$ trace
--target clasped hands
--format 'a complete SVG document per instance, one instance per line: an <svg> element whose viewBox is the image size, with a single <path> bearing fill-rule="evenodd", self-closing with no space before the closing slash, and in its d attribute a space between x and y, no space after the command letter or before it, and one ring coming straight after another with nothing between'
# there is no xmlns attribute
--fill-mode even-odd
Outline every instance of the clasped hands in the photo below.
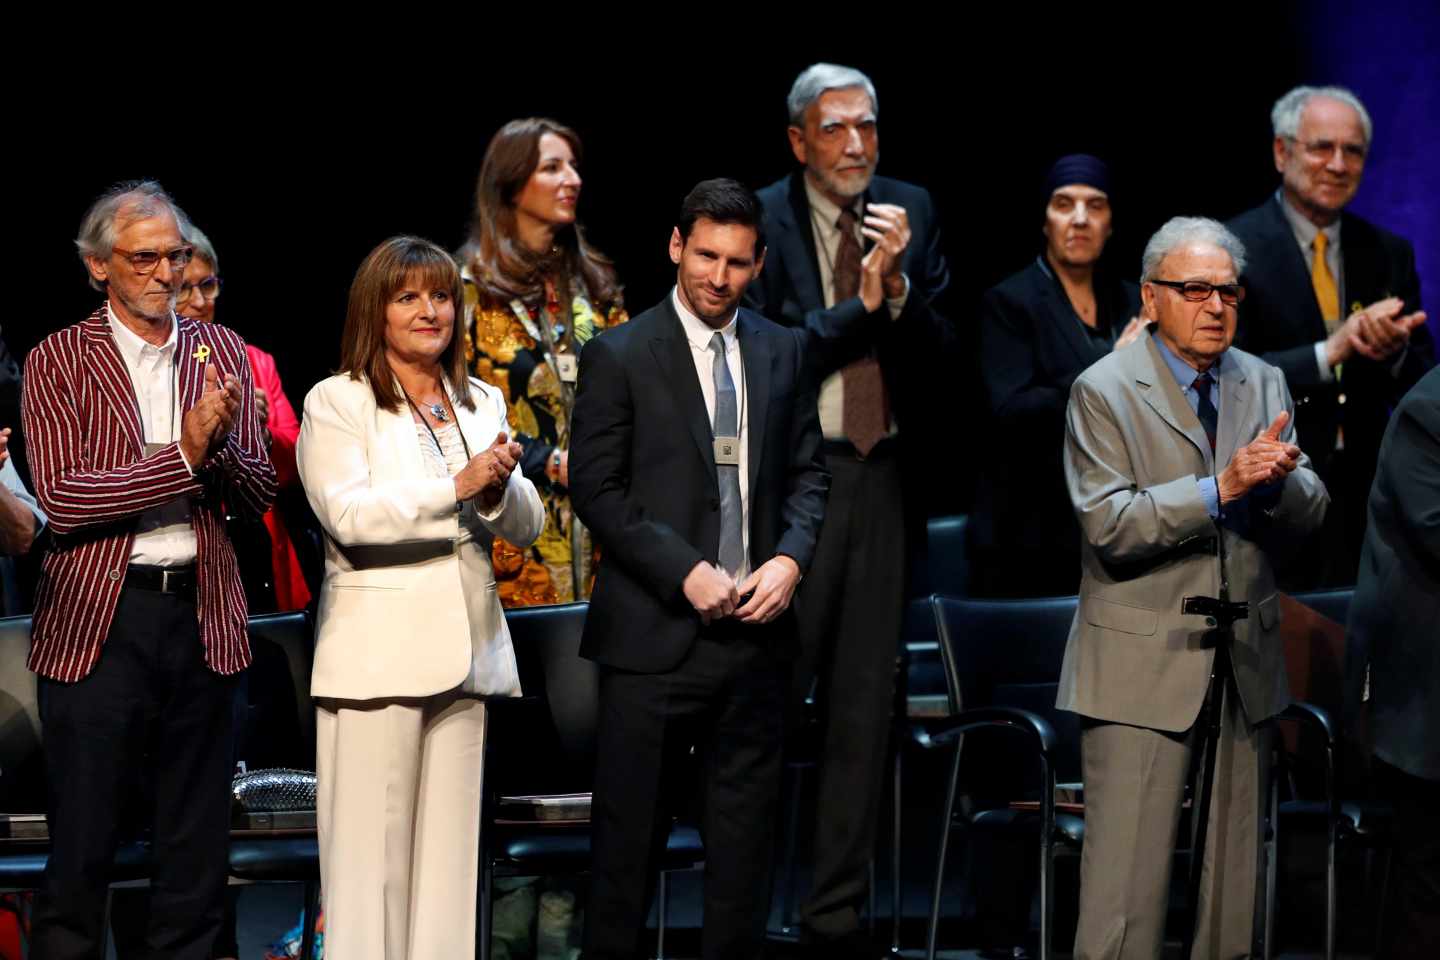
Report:
<svg viewBox="0 0 1440 960"><path fill-rule="evenodd" d="M867 203L861 226L861 234L875 243L862 259L859 295L868 313L879 309L887 298L892 299L902 296L906 290L901 268L903 255L912 236L907 214L904 208L894 204Z"/></svg>
<svg viewBox="0 0 1440 960"><path fill-rule="evenodd" d="M798 564L790 557L780 553L763 564L741 583L737 584L730 574L703 559L693 567L682 584L684 595L707 625L715 620L732 615L740 622L748 624L764 624L773 620L788 608L800 578ZM742 605L740 599L747 594L753 594Z"/></svg>
<svg viewBox="0 0 1440 960"><path fill-rule="evenodd" d="M179 446L188 463L193 467L198 467L223 446L231 431L241 406L242 396L240 381L234 374L225 373L222 385L216 364L206 363L204 374L204 385L200 399L183 415Z"/></svg>
<svg viewBox="0 0 1440 960"><path fill-rule="evenodd" d="M503 497L506 485L511 474L517 467L522 451L520 444L509 439L506 433L502 430L487 449L475 455L453 478L456 500L461 502L474 498L482 510L488 511L494 509Z"/></svg>
<svg viewBox="0 0 1440 960"><path fill-rule="evenodd" d="M1326 360L1333 368L1356 354L1372 360L1381 361L1391 359L1406 346L1412 331L1426 322L1427 316L1424 310L1401 316L1405 301L1397 297L1390 297L1372 304L1351 314L1326 340Z"/></svg>
<svg viewBox="0 0 1440 960"><path fill-rule="evenodd" d="M1298 446L1280 440L1279 436L1289 419L1289 413L1283 410L1255 440L1237 449L1228 466L1217 477L1217 489L1221 504L1227 504L1243 497L1257 487L1267 484L1281 482L1297 467L1301 451Z"/></svg>

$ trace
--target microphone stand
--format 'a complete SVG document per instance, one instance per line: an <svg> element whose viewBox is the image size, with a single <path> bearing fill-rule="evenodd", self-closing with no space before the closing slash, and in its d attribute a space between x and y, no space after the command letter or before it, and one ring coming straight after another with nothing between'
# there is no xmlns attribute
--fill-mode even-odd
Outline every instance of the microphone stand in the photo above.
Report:
<svg viewBox="0 0 1440 960"><path fill-rule="evenodd" d="M1182 601L1182 614L1205 616L1210 627L1205 636L1215 650L1203 713L1202 740L1198 746L1204 751L1203 776L1192 793L1196 800L1193 808L1196 816L1190 862L1187 903L1187 912L1181 959L1189 960L1195 937L1203 866L1222 718L1222 702L1226 680L1233 675L1230 648L1234 635L1232 625L1249 617L1249 603L1229 601L1228 580L1224 573L1223 531L1217 531L1217 551L1220 555L1222 575L1219 597L1185 597ZM1199 777L1201 764L1195 765Z"/></svg>

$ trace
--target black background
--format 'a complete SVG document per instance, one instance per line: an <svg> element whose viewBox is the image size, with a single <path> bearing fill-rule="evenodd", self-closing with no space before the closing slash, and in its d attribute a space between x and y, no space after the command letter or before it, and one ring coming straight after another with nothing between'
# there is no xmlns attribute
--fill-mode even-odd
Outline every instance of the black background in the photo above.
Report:
<svg viewBox="0 0 1440 960"><path fill-rule="evenodd" d="M984 451L951 441L984 438L983 418L973 416L973 310L983 290L1026 264L1039 248L1043 176L1056 155L1081 150L1107 157L1114 174L1115 234L1107 254L1121 271L1137 275L1143 241L1166 218L1180 214L1232 215L1274 190L1268 112L1276 96L1307 77L1303 43L1289 6L1266 8L1205 30L1137 23L1122 36L1108 27L1036 12L1033 21L1004 30L939 28L929 44L898 46L877 35L838 43L777 42L755 49L717 26L663 52L629 53L611 41L574 36L556 55L473 56L463 68L436 72L403 41L389 58L345 59L322 67L300 47L275 46L239 71L219 66L202 79L170 90L163 71L62 107L22 107L20 209L36 309L3 315L4 336L19 357L48 332L81 319L99 303L73 250L75 229L93 197L116 180L148 176L160 180L216 245L225 286L216 318L273 354L297 411L309 386L329 373L337 358L348 283L364 253L388 235L416 232L454 250L465 238L479 163L492 131L513 116L549 115L576 128L585 144L581 217L593 242L615 259L632 313L656 303L675 278L665 248L680 198L699 178L726 175L760 187L791 171L784 97L797 71L819 58L852 64L871 74L879 96L881 173L927 186L937 200L953 279L947 310L959 334L957 356L938 359L930 433L937 449L934 513L965 505L971 462Z"/></svg>

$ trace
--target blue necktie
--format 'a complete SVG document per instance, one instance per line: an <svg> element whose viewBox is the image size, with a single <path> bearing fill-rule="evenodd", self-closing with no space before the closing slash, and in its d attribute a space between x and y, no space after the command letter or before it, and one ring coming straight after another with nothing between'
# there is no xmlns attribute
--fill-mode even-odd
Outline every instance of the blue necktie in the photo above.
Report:
<svg viewBox="0 0 1440 960"><path fill-rule="evenodd" d="M739 574L744 562L743 522L738 465L717 464L721 506L721 524L718 559L721 567L732 575ZM725 355L725 346L722 334L714 333L709 346L713 355L712 372L715 394L715 418L713 428L715 437L739 437L737 394Z"/></svg>
<svg viewBox="0 0 1440 960"><path fill-rule="evenodd" d="M1198 395L1198 401L1196 413L1206 433L1212 453L1215 453L1218 427L1218 412L1210 398L1210 389L1214 381L1207 372L1199 374L1192 385Z"/></svg>

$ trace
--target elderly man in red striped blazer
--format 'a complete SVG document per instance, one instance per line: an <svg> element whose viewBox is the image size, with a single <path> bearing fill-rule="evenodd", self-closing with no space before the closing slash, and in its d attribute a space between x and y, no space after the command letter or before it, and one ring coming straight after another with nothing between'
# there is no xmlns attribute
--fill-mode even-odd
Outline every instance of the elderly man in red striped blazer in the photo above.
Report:
<svg viewBox="0 0 1440 960"><path fill-rule="evenodd" d="M32 958L95 957L103 947L105 892L129 782L137 773L153 783L154 874L146 939L152 957L207 959L219 926L226 878L233 679L250 662L244 592L224 524L224 510L262 516L276 493L275 474L261 438L243 340L223 327L175 317L173 302L192 249L183 240L184 215L154 181L120 184L100 197L84 218L76 244L94 285L107 301L86 320L47 337L27 357L21 410L37 497L48 516L54 546L45 559L36 599L30 667L37 674L44 742L52 851L33 921Z"/></svg>

